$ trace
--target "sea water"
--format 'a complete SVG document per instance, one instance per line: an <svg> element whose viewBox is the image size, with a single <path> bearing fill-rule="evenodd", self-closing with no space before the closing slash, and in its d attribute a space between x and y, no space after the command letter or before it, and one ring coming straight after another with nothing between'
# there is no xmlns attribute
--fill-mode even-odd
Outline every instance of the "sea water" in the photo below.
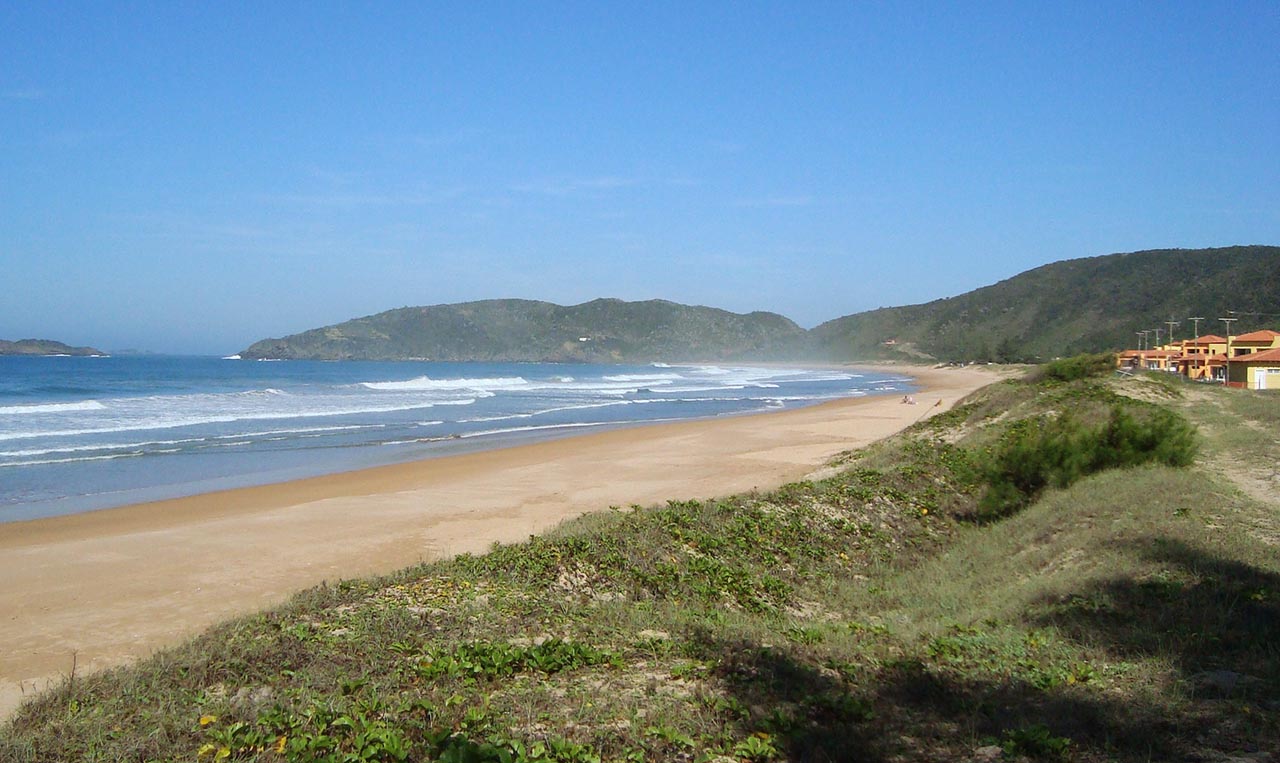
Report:
<svg viewBox="0 0 1280 763"><path fill-rule="evenodd" d="M912 391L910 378L864 370L759 366L657 364L642 366L511 363L245 361L234 359L147 356L143 357L0 357L0 522L44 517L497 447L613 427L744 414L795 407L843 397Z"/></svg>

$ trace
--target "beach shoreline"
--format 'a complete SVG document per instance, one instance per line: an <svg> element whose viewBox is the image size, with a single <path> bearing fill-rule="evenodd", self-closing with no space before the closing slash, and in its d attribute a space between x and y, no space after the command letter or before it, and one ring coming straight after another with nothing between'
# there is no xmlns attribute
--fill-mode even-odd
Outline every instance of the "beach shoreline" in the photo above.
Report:
<svg viewBox="0 0 1280 763"><path fill-rule="evenodd" d="M672 499L705 498L773 487L811 475L835 454L882 439L1000 377L990 369L889 366L917 381L916 406L890 394L849 398L784 411L614 429L541 442L89 512L0 525L0 660L0 718L7 717L24 696L51 686L73 669L80 674L123 664L184 640L213 623L275 605L296 592L326 581L388 573L418 563L525 539L575 516L616 505L647 505Z"/></svg>

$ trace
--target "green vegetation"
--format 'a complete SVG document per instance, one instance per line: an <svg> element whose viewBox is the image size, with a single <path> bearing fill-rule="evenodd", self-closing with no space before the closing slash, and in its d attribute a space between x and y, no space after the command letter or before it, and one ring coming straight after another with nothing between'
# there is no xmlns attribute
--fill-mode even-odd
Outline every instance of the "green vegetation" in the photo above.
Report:
<svg viewBox="0 0 1280 763"><path fill-rule="evenodd" d="M1159 463L1171 466L1188 466L1194 459L1197 448L1194 431L1182 417L1168 410L1156 408L1145 411L1141 420L1126 412L1126 406L1115 405L1105 425L1092 428L1071 413L1021 420L1007 429L997 449L993 451L981 466L988 489L979 504L979 516L988 519L1003 517L1027 505L1049 487L1066 488L1085 476L1107 469L1131 467L1149 463Z"/></svg>
<svg viewBox="0 0 1280 763"><path fill-rule="evenodd" d="M636 362L659 360L726 360L799 359L1034 362L1064 354L1118 349L1133 343L1134 332L1160 325L1171 316L1217 316L1240 310L1239 333L1272 325L1275 295L1280 289L1280 246L1244 246L1201 250L1156 250L1056 262L968 293L919 305L880 309L837 318L807 332L783 316L765 312L741 314L656 300L641 302L600 299L570 307L529 300L498 300L396 309L281 338L261 340L239 354L245 358L337 359L425 359L438 360Z"/></svg>
<svg viewBox="0 0 1280 763"><path fill-rule="evenodd" d="M1134 344L1134 332L1160 326L1173 315L1178 321L1194 315L1215 317L1242 310L1234 329L1241 333L1274 326L1275 294L1280 292L1280 246L1241 246L1198 250L1155 250L1055 262L961 295L912 306L886 308L842 317L823 324L810 331L815 347L836 359L894 358L912 360L922 356L947 361L1032 362L1068 354L1119 349ZM1182 325L1183 336L1189 336L1189 324Z"/></svg>
<svg viewBox="0 0 1280 763"><path fill-rule="evenodd" d="M601 511L544 536L377 579L345 581L304 592L279 609L236 620L138 665L71 681L27 704L0 734L0 758L7 761L234 760L279 761L751 761L1031 759L1053 761L1242 760L1280 744L1280 652L1275 645L1280 612L1280 524L1275 505L1250 498L1252 472L1231 467L1263 454L1280 463L1276 407L1240 391L1191 385L1174 396L1143 379L1048 376L991 385L954 408L871 448L843 454L835 477L720 499ZM992 518L982 504L1011 460L1010 443L1028 449L1048 478ZM1084 453L1079 462L1057 456L1074 448Z"/></svg>
<svg viewBox="0 0 1280 763"><path fill-rule="evenodd" d="M1113 352L1099 354L1084 354L1052 361L1041 366L1030 375L1033 381L1051 381L1066 382L1109 375L1116 369L1116 356Z"/></svg>
<svg viewBox="0 0 1280 763"><path fill-rule="evenodd" d="M16 342L12 341L0 340L0 356L9 355L70 355L77 356L106 355L102 351L89 347L73 347L57 341L37 339L24 339Z"/></svg>
<svg viewBox="0 0 1280 763"><path fill-rule="evenodd" d="M401 308L282 338L259 341L239 354L245 358L325 359L425 359L437 360L635 362L688 359L705 360L781 358L804 356L806 332L788 319L774 313L756 312L744 315L706 307L687 306L660 300L629 302L613 299L601 299L570 307L529 300L492 300L459 304Z"/></svg>

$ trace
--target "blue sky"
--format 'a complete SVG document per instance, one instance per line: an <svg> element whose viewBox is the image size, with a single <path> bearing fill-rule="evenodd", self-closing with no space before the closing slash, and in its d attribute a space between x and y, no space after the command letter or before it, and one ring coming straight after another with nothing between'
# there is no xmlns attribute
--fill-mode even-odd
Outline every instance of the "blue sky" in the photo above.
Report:
<svg viewBox="0 0 1280 763"><path fill-rule="evenodd" d="M741 311L773 309L807 326L852 312L951 296L1056 260L1142 249L1280 242L1280 5L1274 2L936 3L51 3L0 4L0 338L46 337L116 349L228 354L254 341L401 306L514 296L571 304L597 297L662 298Z"/></svg>

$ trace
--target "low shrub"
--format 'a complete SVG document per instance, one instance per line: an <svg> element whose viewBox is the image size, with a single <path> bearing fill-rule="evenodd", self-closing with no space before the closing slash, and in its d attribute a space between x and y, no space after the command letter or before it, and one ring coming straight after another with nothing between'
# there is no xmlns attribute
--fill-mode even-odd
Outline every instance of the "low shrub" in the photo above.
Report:
<svg viewBox="0 0 1280 763"><path fill-rule="evenodd" d="M1139 417L1132 416L1121 404L1112 407L1108 421L1100 427L1091 427L1069 414L1026 419L1012 424L981 468L987 489L979 503L977 516L982 520L997 519L1015 512L1034 500L1045 487L1065 488L1084 476L1108 469L1156 463L1172 466L1188 466L1195 458L1197 447L1195 428L1181 416L1167 409L1152 408Z"/></svg>
<svg viewBox="0 0 1280 763"><path fill-rule="evenodd" d="M1112 352L1100 354L1084 354L1056 360L1045 364L1031 373L1029 380L1035 382L1068 382L1082 379L1109 375L1116 369L1115 356Z"/></svg>

